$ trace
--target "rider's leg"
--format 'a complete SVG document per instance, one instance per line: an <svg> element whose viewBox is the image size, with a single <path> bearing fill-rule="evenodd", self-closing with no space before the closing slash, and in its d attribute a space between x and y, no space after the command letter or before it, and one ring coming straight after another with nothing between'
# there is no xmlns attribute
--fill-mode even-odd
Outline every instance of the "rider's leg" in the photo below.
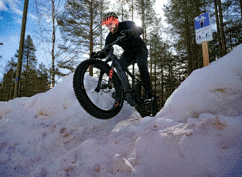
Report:
<svg viewBox="0 0 242 177"><path fill-rule="evenodd" d="M132 61L131 61L133 57L131 53L124 51L121 56L120 59L119 59L123 66L127 68L129 66L132 64Z"/></svg>
<svg viewBox="0 0 242 177"><path fill-rule="evenodd" d="M143 46L139 48L134 52L134 54L124 51L122 55L121 54L120 60L124 67L126 67L126 68L132 64L132 60L136 61L139 68L140 75L142 83L146 91L146 95L148 99L151 99L152 97L152 90L150 84L150 77L147 66L148 51L146 47L144 46Z"/></svg>
<svg viewBox="0 0 242 177"><path fill-rule="evenodd" d="M141 79L143 85L145 89L147 94L147 98L152 98L152 90L150 84L150 76L148 70L147 64L148 52L147 48L144 46L143 46L139 48L140 49L135 52L135 53L137 65L138 65Z"/></svg>

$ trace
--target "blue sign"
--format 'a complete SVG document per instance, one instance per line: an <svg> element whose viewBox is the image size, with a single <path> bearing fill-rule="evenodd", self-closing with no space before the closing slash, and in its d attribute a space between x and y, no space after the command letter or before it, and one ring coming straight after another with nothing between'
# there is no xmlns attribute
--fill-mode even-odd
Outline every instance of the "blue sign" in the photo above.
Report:
<svg viewBox="0 0 242 177"><path fill-rule="evenodd" d="M195 18L195 30L196 30L206 27L210 25L209 13L205 13Z"/></svg>
<svg viewBox="0 0 242 177"><path fill-rule="evenodd" d="M196 38L196 42L199 44L203 42L204 41L209 41L213 40L212 35L212 29L210 23L210 16L209 12L207 13L201 14L201 15L195 18L195 28Z"/></svg>

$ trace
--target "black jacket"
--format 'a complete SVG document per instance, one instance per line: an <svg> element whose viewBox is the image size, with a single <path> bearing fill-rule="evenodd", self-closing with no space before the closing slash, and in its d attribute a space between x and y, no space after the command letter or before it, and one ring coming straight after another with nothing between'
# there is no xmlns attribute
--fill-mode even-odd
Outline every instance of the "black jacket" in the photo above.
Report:
<svg viewBox="0 0 242 177"><path fill-rule="evenodd" d="M144 41L141 39L140 35L143 34L143 29L141 27L137 27L134 22L130 21L122 21L124 22L120 22L118 28L117 32L113 34L110 32L107 37L105 42L105 46L113 42L120 36L120 32L123 30L127 30L130 29L135 31L137 35L136 35L132 37L127 40L119 42L116 44L118 45L124 49L125 51L129 50L131 51L135 49L140 46L145 45Z"/></svg>

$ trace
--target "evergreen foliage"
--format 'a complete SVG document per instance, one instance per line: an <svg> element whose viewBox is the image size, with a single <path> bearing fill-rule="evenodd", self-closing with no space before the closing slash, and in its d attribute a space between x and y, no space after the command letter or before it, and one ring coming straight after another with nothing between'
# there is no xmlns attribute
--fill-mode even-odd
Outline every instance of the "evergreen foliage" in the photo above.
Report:
<svg viewBox="0 0 242 177"><path fill-rule="evenodd" d="M240 6L238 2L226 0L226 1L217 0L193 1L183 0L185 1L177 0L171 0L169 4L165 5L163 9L167 18L167 22L171 25L171 27L168 32L177 39L172 41L173 45L180 56L184 56L188 64L187 70L189 74L194 70L203 67L202 49L200 44L196 44L195 36L194 23L194 18L202 13L209 11L211 15L211 22L213 26L216 25L217 27L217 31L213 32L213 41L209 42L209 50L210 62L214 61L219 58L223 56L230 51L236 46L241 43L241 37L239 37L241 34L241 16L238 10Z"/></svg>
<svg viewBox="0 0 242 177"><path fill-rule="evenodd" d="M63 13L59 15L58 20L58 24L60 27L61 34L63 39L67 42L69 42L68 46L64 45L60 47L74 57L71 58L80 58L82 53L82 56L89 56L93 51L95 45L100 45L100 27L101 29L100 21L101 17L100 16L100 1L92 0L91 1L87 0L67 0L65 5L65 9ZM94 75L92 69L90 69L90 75Z"/></svg>
<svg viewBox="0 0 242 177"><path fill-rule="evenodd" d="M65 9L63 13L59 15L58 22L62 36L62 38L66 41L70 42L71 46L70 44L67 48L66 46L62 46L65 50L70 52L76 54L75 56L80 56L79 54L89 54L91 45L98 45L99 43L97 37L99 37L100 29L100 16L98 12L99 12L99 2L97 1L93 1L92 4L88 2L90 1L84 0L67 0L65 5ZM92 8L92 15L90 12L90 8ZM74 43L75 47L75 48L71 47Z"/></svg>
<svg viewBox="0 0 242 177"><path fill-rule="evenodd" d="M21 75L18 93L19 93L19 97L30 97L38 93L47 91L50 87L49 77L48 70L45 66L44 64L40 64L38 70L36 67L37 63L36 54L35 56L36 49L33 43L33 41L29 34L27 36L24 43L23 62L22 74ZM0 101L7 101L11 99L13 99L16 74L18 55L18 49L17 52L6 65L3 80L0 84Z"/></svg>
<svg viewBox="0 0 242 177"><path fill-rule="evenodd" d="M169 26L166 28L160 23L162 19L158 17L154 9L154 0L125 0L115 1L111 11L117 12L120 21L125 20L131 20L137 18L141 20L144 31L143 38L147 45L149 52L148 63L151 79L152 88L156 90L160 109L162 108L166 100L172 93L186 78L193 70L203 67L202 45L196 43L196 39L194 25L194 18L205 12L210 12L213 29L213 41L208 42L210 63L230 52L236 46L242 43L242 26L241 22L242 16L242 1L220 0L199 0L195 1L183 0L170 0L163 8L166 19ZM77 64L82 60L87 59L92 52L103 48L106 34L102 27L102 14L109 11L108 6L111 1L103 0L66 0L64 11L60 13L53 13L49 8L49 13L56 18L64 43L58 46L61 51L67 54L65 58L57 58L55 67L47 68L42 62L36 69L37 61L35 54L36 50L29 34L25 41L23 64L23 72L20 83L20 96L31 96L37 93L47 91L50 87L50 73L54 73L62 77L65 75L60 69L66 69L73 73ZM5 101L12 99L13 95L14 81L18 54L18 50L16 55L11 59L6 67L3 80L0 84L0 100ZM54 40L49 38L44 38L43 42L49 42ZM43 33L49 30L41 28ZM57 53L54 58L61 55ZM93 74L90 69L90 74Z"/></svg>

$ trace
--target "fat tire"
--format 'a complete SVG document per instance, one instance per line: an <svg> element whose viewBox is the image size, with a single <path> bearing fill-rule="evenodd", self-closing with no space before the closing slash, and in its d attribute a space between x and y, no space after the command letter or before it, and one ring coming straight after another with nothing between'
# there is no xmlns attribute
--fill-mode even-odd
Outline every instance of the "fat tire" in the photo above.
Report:
<svg viewBox="0 0 242 177"><path fill-rule="evenodd" d="M112 81L115 86L115 89L118 88L120 92L119 99L120 100L119 105L109 110L104 110L99 108L92 102L88 96L84 87L84 76L87 69L90 65L96 66L106 73L109 73L110 69L111 69L109 65L108 65L104 62L100 60L93 59L91 60L86 60L79 64L74 74L73 81L73 86L75 95L81 106L91 115L99 119L110 119L117 115L120 111L123 105L123 89L120 80L115 71L113 73Z"/></svg>

